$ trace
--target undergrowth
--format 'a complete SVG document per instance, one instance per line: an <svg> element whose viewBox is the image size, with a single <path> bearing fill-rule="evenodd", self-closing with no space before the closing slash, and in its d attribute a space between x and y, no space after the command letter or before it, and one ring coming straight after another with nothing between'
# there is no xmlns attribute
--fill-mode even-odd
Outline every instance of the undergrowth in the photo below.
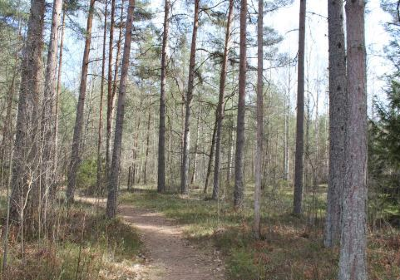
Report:
<svg viewBox="0 0 400 280"><path fill-rule="evenodd" d="M301 280L305 279L316 280L320 279L329 280L337 279L337 267L339 255L338 249L325 249L322 242L323 230L323 218L325 206L325 195L326 187L322 186L318 191L314 190L314 195L305 199L304 208L305 215L300 218L291 215L292 199L292 191L286 187L264 191L262 215L262 240L254 239L251 231L252 223L252 196L251 187L248 188L246 204L241 212L235 212L232 208L231 194L223 194L224 199L217 201L211 201L199 191L192 191L189 197L172 194L159 194L155 191L146 187L141 187L123 194L122 201L139 207L161 212L184 226L186 237L192 240L200 242L211 242L224 253L227 269L228 278L232 280L281 280L292 279ZM383 229L384 234L377 232L369 235L368 262L370 279L377 280L398 280L400 273L400 235L398 230L393 229L389 235L387 229Z"/></svg>
<svg viewBox="0 0 400 280"><path fill-rule="evenodd" d="M69 209L62 206L57 208L57 221L49 237L34 241L27 241L23 248L17 234L11 234L8 248L8 265L6 270L2 272L2 279L7 280L66 280L79 279L83 280L112 279L124 280L134 278L133 264L140 262L139 254L141 249L140 239L136 231L119 219L107 220L102 214L104 210L95 208L94 206L77 202ZM3 256L3 250L0 255Z"/></svg>

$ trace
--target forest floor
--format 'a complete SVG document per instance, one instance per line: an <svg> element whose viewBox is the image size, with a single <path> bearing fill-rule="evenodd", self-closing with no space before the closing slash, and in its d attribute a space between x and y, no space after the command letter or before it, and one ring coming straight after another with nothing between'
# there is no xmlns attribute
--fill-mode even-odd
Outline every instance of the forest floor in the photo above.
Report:
<svg viewBox="0 0 400 280"><path fill-rule="evenodd" d="M118 215L127 223L132 226L137 230L144 245L143 251L145 256L145 262L135 265L136 280L203 280L207 279L220 280L225 279L225 267L220 255L219 251L209 244L211 246L201 246L192 242L185 238L183 227L177 223L174 219L168 218L162 213L147 209L135 207L130 204L120 204L118 208ZM79 198L80 201L96 204L104 205L105 199Z"/></svg>

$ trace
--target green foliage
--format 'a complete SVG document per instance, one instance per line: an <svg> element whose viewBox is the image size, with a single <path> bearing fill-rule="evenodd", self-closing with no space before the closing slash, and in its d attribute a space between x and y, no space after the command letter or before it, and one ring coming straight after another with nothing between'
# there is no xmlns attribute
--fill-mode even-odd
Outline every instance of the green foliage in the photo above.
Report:
<svg viewBox="0 0 400 280"><path fill-rule="evenodd" d="M77 186L80 188L92 188L95 186L96 182L97 167L97 163L96 159L92 158L93 159L85 159L80 165L77 177Z"/></svg>

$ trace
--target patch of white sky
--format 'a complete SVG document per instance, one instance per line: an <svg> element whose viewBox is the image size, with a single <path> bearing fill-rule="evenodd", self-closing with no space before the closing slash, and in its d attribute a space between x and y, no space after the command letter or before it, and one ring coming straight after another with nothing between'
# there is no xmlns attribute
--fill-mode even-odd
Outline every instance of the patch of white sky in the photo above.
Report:
<svg viewBox="0 0 400 280"><path fill-rule="evenodd" d="M328 67L327 0L308 0L307 5L306 44L306 93L309 97L311 110L315 115L317 107L319 114L327 112L328 104ZM376 95L380 98L384 98L383 90L384 84L382 76L389 73L392 69L384 54L384 48L391 39L384 29L384 23L390 20L390 16L381 10L379 0L369 0L367 4L367 10L365 22L367 53L369 109L371 104L372 97ZM284 38L279 47L280 53L287 53L292 58L296 58L298 47L298 35L299 1L295 0L293 4L275 12L265 15L264 24L277 30ZM66 36L65 45L66 49L64 62L63 83L72 90L77 91L79 84L79 77L84 44L82 36L77 36L75 31L66 28ZM264 75L271 80L283 91L290 92L291 108L295 109L297 86L297 75L296 66L269 70ZM100 60L102 48L102 33L103 23L100 18L96 18L93 30L93 42L91 54L92 63L91 67L92 73L99 74L101 66ZM153 22L156 27L162 28L164 0L154 0L150 2L150 7L156 15ZM184 9L184 3L180 1L175 1L175 8L189 14L187 20L191 20L191 10ZM86 22L86 15L80 13L76 22L80 22L80 26L84 27ZM257 7L256 0L249 0L250 5ZM254 50L249 51L251 57ZM265 61L267 69L269 62ZM255 32L255 28L248 31ZM199 33L203 32L200 26ZM255 65L255 61L250 62Z"/></svg>

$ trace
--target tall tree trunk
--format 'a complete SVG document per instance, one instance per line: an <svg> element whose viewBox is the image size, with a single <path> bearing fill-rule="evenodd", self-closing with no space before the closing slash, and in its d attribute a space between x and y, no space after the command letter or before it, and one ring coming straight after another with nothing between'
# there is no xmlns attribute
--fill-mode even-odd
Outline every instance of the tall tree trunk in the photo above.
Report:
<svg viewBox="0 0 400 280"><path fill-rule="evenodd" d="M196 127L196 139L194 147L194 152L193 169L192 174L190 182L192 184L194 184L196 177L197 164L198 150L199 135L200 123L200 118L201 112L199 112L199 114L197 118Z"/></svg>
<svg viewBox="0 0 400 280"><path fill-rule="evenodd" d="M102 144L102 140L103 118L103 105L104 89L105 75L106 53L107 27L108 5L108 0L105 1L104 18L103 43L102 54L102 60L101 83L100 93L99 116L98 131L97 154L97 169L96 188L99 193L102 193L102 156L101 152Z"/></svg>
<svg viewBox="0 0 400 280"><path fill-rule="evenodd" d="M158 192L165 192L165 134L166 130L165 126L166 104L166 95L165 91L166 79L167 55L168 40L169 28L169 22L170 2L169 0L165 0L164 9L164 29L162 46L161 61L161 78L160 103L159 132L158 155L158 181L157 188Z"/></svg>
<svg viewBox="0 0 400 280"><path fill-rule="evenodd" d="M299 32L299 41L298 64L298 85L297 108L296 137L295 167L294 190L294 205L293 214L298 215L302 214L302 203L303 181L304 151L304 71L305 49L305 31L306 9L306 0L300 0Z"/></svg>
<svg viewBox="0 0 400 280"><path fill-rule="evenodd" d="M233 129L232 124L230 119L229 124L230 122L229 131L228 148L227 168L227 181L228 185L230 185L231 175L231 166L233 150Z"/></svg>
<svg viewBox="0 0 400 280"><path fill-rule="evenodd" d="M43 150L41 170L42 178L42 183L47 191L54 187L55 181L54 183L55 178L54 174L55 152L54 148L55 142L55 133L53 123L55 118L56 98L56 94L57 86L56 82L57 72L57 59L59 30L63 0L54 0L53 3L52 20L49 45L48 48L47 63L45 75L45 82L44 97L42 101L42 126L41 128L42 132Z"/></svg>
<svg viewBox="0 0 400 280"><path fill-rule="evenodd" d="M240 52L239 75L239 95L238 106L237 125L236 142L235 165L235 177L234 200L234 205L235 209L241 208L243 204L244 194L243 170L244 164L244 147L245 137L244 133L245 125L245 109L246 83L247 61L247 50L246 46L247 40L246 32L247 26L247 0L241 0L240 23Z"/></svg>
<svg viewBox="0 0 400 280"><path fill-rule="evenodd" d="M146 137L146 142L145 159L143 172L144 180L144 185L147 185L147 167L149 151L150 133L151 115L151 111L149 107L148 121Z"/></svg>
<svg viewBox="0 0 400 280"><path fill-rule="evenodd" d="M207 168L206 176L205 180L205 184L203 192L206 194L207 193L209 178L211 174L213 160L214 156L215 146L216 135L217 127L217 120L216 118L214 125L212 137L208 163Z"/></svg>
<svg viewBox="0 0 400 280"><path fill-rule="evenodd" d="M115 134L112 161L108 185L108 194L106 214L108 218L113 218L116 216L117 204L117 193L119 173L122 142L122 138L126 92L126 87L128 75L130 56L132 36L133 14L135 4L135 0L129 0L128 16L127 16L125 36L124 48L121 71L121 76L117 108L117 115L115 127Z"/></svg>
<svg viewBox="0 0 400 280"><path fill-rule="evenodd" d="M263 144L263 76L263 69L264 65L263 56L263 8L264 2L263 0L259 0L258 11L258 65L257 88L257 131L256 140L257 138L255 161L255 182L254 205L254 229L253 227L254 234L257 239L260 238L260 219L261 215L260 210L261 193L262 177L262 166Z"/></svg>
<svg viewBox="0 0 400 280"><path fill-rule="evenodd" d="M122 33L123 25L122 20L123 22L123 16L124 6L125 0L122 0L120 12L121 16L120 15L121 21L119 27L119 32L117 44L116 58L115 61L114 74L112 91L113 101L113 107L114 105L115 97L117 86L118 78L117 80L118 74L119 64L121 52Z"/></svg>
<svg viewBox="0 0 400 280"><path fill-rule="evenodd" d="M24 215L25 210L25 206L30 207L27 212L32 214L33 208L32 203L38 203L39 199L37 196L40 193L35 189L37 186L37 154L39 135L39 116L37 110L39 106L39 99L41 87L42 59L44 22L45 4L45 0L32 0L30 14L28 25L27 38L23 53L21 73L21 80L18 107L14 151L14 156L12 168L12 176L11 183L12 191L10 201L10 220L23 222L27 215Z"/></svg>
<svg viewBox="0 0 400 280"><path fill-rule="evenodd" d="M84 116L84 110L87 87L87 81L89 61L89 56L91 43L92 29L93 20L94 12L94 8L96 0L90 0L89 14L88 14L85 45L82 63L81 81L80 85L75 124L72 145L71 157L68 174L68 182L66 194L67 202L70 203L74 201L74 195L76 186L76 182L77 174L79 168L80 162L80 145L83 126Z"/></svg>
<svg viewBox="0 0 400 280"><path fill-rule="evenodd" d="M289 101L290 91L289 89L287 94L285 94L284 105L284 172L283 177L285 181L289 181Z"/></svg>
<svg viewBox="0 0 400 280"><path fill-rule="evenodd" d="M340 237L340 208L341 195L344 183L345 163L345 156L344 152L345 144L345 138L346 118L348 114L347 109L346 61L345 40L343 21L343 1L329 0L328 5L329 48L329 118L329 144L330 148L329 157L329 179L327 199L327 208L324 243L326 247L331 247L339 243Z"/></svg>
<svg viewBox="0 0 400 280"><path fill-rule="evenodd" d="M113 85L113 76L112 72L113 52L114 36L115 14L115 4L116 0L111 0L111 14L109 40L109 45L108 82L107 108L106 141L106 178L110 170L111 160L111 149L112 127L112 120L114 108L114 96L112 87ZM115 67L119 67L116 64Z"/></svg>
<svg viewBox="0 0 400 280"><path fill-rule="evenodd" d="M181 194L188 194L188 184L189 162L190 138L190 130L191 102L193 97L194 85L195 73L196 53L197 33L199 22L199 8L200 0L195 0L195 4L194 17L192 38L191 47L189 68L188 87L186 96L185 101L185 113L184 136L183 157L181 171Z"/></svg>
<svg viewBox="0 0 400 280"><path fill-rule="evenodd" d="M56 177L56 184L58 183L59 177L58 179L59 174L58 167L58 149L59 127L59 110L60 106L59 102L61 91L61 83L62 79L61 77L62 73L63 53L64 42L65 32L65 21L66 13L64 9L61 22L61 30L59 52L59 57L57 73L57 85L56 89L55 112L55 117L54 128L55 138L54 153L55 157L54 168L54 173Z"/></svg>
<svg viewBox="0 0 400 280"><path fill-rule="evenodd" d="M219 98L216 114L217 127L216 136L215 164L214 165L214 180L213 193L212 198L217 200L219 193L220 164L221 154L222 123L224 116L224 110L225 104L224 104L226 80L228 64L228 59L230 44L231 26L233 19L233 14L234 4L233 0L229 0L229 6L227 24L225 36L225 44L221 69L220 79Z"/></svg>
<svg viewBox="0 0 400 280"><path fill-rule="evenodd" d="M339 280L367 280L366 257L366 245L367 241L366 236L366 221L367 185L366 181L367 175L367 104L366 81L366 58L364 20L365 1L353 1L346 2L346 7L347 45L348 49L347 56L347 69L348 113L345 148L346 161L345 183L343 193L343 204L339 268Z"/></svg>

